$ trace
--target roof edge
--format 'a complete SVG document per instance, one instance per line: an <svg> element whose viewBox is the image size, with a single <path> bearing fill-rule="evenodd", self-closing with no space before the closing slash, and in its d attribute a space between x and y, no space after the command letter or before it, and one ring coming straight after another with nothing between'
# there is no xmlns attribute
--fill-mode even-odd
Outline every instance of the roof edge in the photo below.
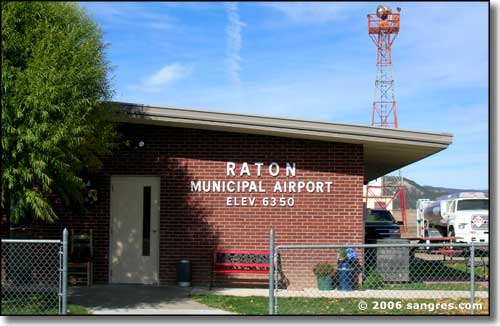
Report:
<svg viewBox="0 0 500 326"><path fill-rule="evenodd" d="M121 106L121 110L129 115L124 119L132 122L147 123L148 118L159 123L177 123L189 125L194 128L198 126L203 129L209 126L213 128L219 127L239 129L241 133L248 129L248 133L254 133L258 129L262 134L269 130L271 134L293 132L293 137L309 139L313 135L324 136L326 141L331 135L332 141L337 141L340 137L355 143L378 142L386 142L415 143L425 146L445 148L452 143L452 135L448 133L440 133L400 129L375 127L362 125L284 118L256 115L229 113L222 112L164 107L121 102L112 102Z"/></svg>

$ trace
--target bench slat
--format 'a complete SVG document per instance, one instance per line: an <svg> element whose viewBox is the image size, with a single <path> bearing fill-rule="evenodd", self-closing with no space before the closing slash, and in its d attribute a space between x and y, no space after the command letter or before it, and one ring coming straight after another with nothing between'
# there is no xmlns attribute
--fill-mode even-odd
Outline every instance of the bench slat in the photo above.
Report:
<svg viewBox="0 0 500 326"><path fill-rule="evenodd" d="M225 274L232 273L243 273L260 274L267 274L270 272L267 270L215 270L212 272L217 273Z"/></svg>
<svg viewBox="0 0 500 326"><path fill-rule="evenodd" d="M225 267L223 266L234 267L268 267L269 265L270 264L258 263L218 263L218 262L214 264L217 266Z"/></svg>

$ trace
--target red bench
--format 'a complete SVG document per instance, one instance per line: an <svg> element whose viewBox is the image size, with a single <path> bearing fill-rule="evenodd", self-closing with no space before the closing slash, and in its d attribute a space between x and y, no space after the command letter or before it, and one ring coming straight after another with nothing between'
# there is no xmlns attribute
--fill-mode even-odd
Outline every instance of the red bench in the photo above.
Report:
<svg viewBox="0 0 500 326"><path fill-rule="evenodd" d="M216 274L269 274L269 251L263 250L215 250L213 254L213 263L210 284L210 288L212 288Z"/></svg>

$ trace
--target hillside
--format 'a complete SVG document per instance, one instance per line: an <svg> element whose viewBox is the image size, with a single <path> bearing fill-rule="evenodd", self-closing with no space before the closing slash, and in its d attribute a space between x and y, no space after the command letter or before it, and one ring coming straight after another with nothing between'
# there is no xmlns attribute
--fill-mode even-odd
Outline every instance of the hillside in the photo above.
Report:
<svg viewBox="0 0 500 326"><path fill-rule="evenodd" d="M406 203L407 203L407 208L411 209L415 208L417 199L425 198L433 200L440 196L458 192L473 192L477 191L482 192L488 192L487 190L467 189L459 189L442 187L428 186L424 186L420 185L414 181L403 177L404 182ZM398 182L398 178L394 176L384 176L384 184L388 185L392 184L396 184Z"/></svg>

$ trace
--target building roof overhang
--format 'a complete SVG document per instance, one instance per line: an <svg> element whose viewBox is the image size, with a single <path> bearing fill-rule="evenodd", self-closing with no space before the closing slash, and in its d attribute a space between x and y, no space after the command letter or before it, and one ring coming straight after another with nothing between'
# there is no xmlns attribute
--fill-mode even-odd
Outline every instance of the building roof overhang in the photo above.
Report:
<svg viewBox="0 0 500 326"><path fill-rule="evenodd" d="M162 107L114 102L125 114L116 115L116 121L121 122L179 127L272 136L324 141L346 143L359 144L364 146L364 179L365 183L441 151L447 148L452 142L452 135L447 133L438 133L389 128L383 128L360 125L313 121L240 114Z"/></svg>

